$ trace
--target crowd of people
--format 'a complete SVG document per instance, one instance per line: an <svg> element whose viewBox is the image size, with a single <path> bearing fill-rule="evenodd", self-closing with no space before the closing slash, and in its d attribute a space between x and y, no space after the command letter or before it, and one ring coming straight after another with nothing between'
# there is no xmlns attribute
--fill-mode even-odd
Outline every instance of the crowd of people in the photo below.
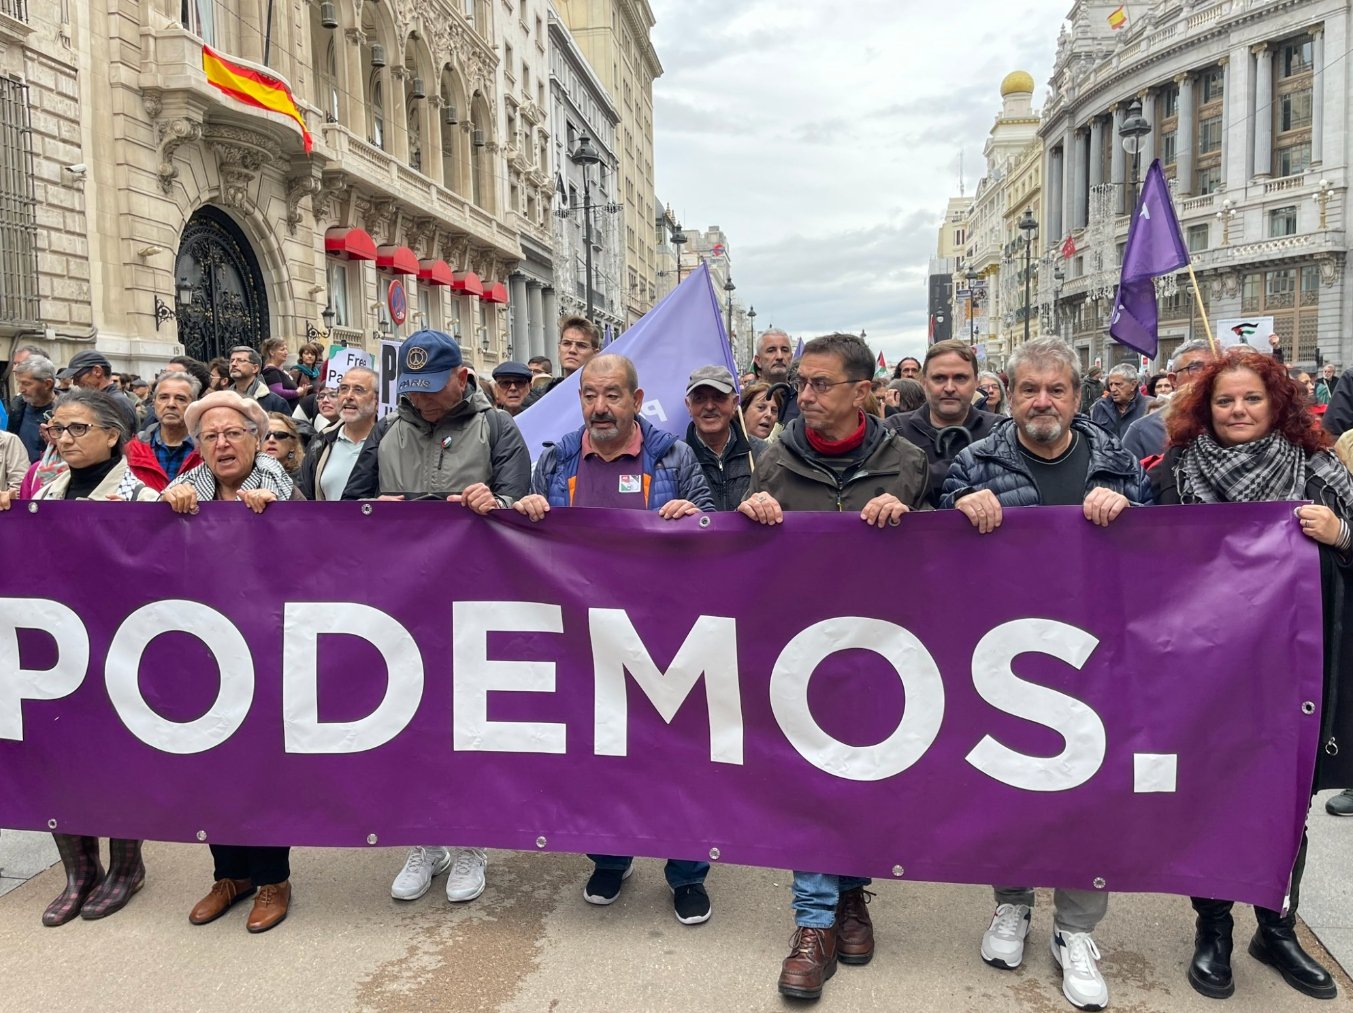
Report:
<svg viewBox="0 0 1353 1013"><path fill-rule="evenodd" d="M506 508L544 525L552 511L577 507L648 510L671 522L705 511L740 512L750 524L775 525L790 511L845 511L876 527L905 525L907 513L932 509L959 510L981 536L998 537L1005 509L1078 505L1086 522L1107 527L1129 510L1154 505L1298 500L1292 521L1318 547L1325 604L1325 705L1313 791L1353 785L1353 696L1349 686L1353 623L1344 586L1353 558L1353 481L1347 466L1353 435L1353 380L1328 369L1310 385L1273 355L1242 348L1218 356L1205 341L1186 342L1161 374L1144 381L1131 363L1084 376L1076 351L1054 337L1021 344L1000 373L982 371L969 344L949 339L899 363L893 377L877 380L875 356L860 337L837 333L809 340L796 357L783 331L761 334L751 371L739 378L717 363L694 369L686 386L685 436L657 429L644 418L642 381L631 359L602 352L596 326L573 316L560 322L557 377L546 358L499 364L488 377L474 376L452 336L428 329L411 335L398 349L395 410L378 419L378 375L356 366L327 388L318 346L304 345L290 370L285 342L235 348L221 361L171 360L148 388L121 382L102 352L83 350L59 370L42 347L24 346L12 358L18 396L9 406L0 512L21 498L159 502L190 515L205 501L238 501L259 515L275 500L442 500L481 514ZM793 872L794 937L777 982L780 994L817 999L839 965L867 964L875 951L867 880L847 872ZM97 837L55 834L67 883L41 916L45 925L106 917L123 907L146 881L140 841L112 840L105 870ZM291 896L289 848L211 844L213 885L188 915L195 926L216 920L242 899L254 897L246 929L264 933L287 917ZM1067 999L1079 1009L1103 1009L1110 999L1093 933L1108 911L1104 891L1056 890L1050 944ZM1302 946L1294 931L1306 846L1303 838L1285 911L1259 909L1247 952L1307 996L1333 998L1335 980ZM392 898L409 903L425 895L442 874L448 901L471 902L485 890L488 856L483 848L430 843L409 849L391 884ZM1233 993L1231 900L1193 897L1197 935L1186 978L1203 995L1221 999ZM995 885L994 913L977 947L983 962L1002 971L1021 966L1035 904L1032 886ZM576 371L582 425L548 444L535 465L513 417ZM711 918L707 863L671 858L665 867L676 919L691 926ZM595 855L582 896L591 905L612 905L634 869L630 856ZM1353 791L1343 791L1327 804L1332 815L1353 816Z"/></svg>

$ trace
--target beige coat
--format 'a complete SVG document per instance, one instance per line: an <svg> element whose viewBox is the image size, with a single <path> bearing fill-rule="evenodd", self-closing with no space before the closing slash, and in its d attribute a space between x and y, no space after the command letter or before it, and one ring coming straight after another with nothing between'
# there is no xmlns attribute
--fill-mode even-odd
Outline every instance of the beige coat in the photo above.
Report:
<svg viewBox="0 0 1353 1013"><path fill-rule="evenodd" d="M109 499L117 490L126 473L128 465L125 456L109 472L88 498L89 501L101 501ZM64 500L71 478L69 470L65 470L37 491L33 496L33 500ZM134 499L139 502L150 502L158 499L159 494L147 486L142 485Z"/></svg>
<svg viewBox="0 0 1353 1013"><path fill-rule="evenodd" d="M3 475L3 488L14 492L18 491L30 465L27 449L18 436L12 433L0 431L0 471Z"/></svg>

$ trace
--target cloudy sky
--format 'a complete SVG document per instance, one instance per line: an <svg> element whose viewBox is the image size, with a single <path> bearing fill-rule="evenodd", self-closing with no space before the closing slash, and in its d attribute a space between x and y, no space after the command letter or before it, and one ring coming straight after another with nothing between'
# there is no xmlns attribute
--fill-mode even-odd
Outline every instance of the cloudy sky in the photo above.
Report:
<svg viewBox="0 0 1353 1013"><path fill-rule="evenodd" d="M960 148L969 195L983 172L982 147L1000 106L999 84L1009 70L1027 69L1038 83L1034 105L1042 106L1059 30L1070 0L950 0L950 4L864 0L837 5L791 0L650 0L658 23L652 37L665 72L655 85L655 166L658 196L688 229L719 225L727 233L738 297L757 307L757 326L775 324L797 335L866 328L870 344L890 361L924 349L927 322L925 279L947 198L958 192Z"/></svg>

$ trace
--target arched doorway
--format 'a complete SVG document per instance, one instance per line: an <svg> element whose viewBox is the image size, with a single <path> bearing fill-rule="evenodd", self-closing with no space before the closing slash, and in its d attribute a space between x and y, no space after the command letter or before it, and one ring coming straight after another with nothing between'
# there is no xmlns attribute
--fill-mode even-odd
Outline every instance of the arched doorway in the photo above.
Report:
<svg viewBox="0 0 1353 1013"><path fill-rule="evenodd" d="M181 289L185 282L193 294L189 303L177 308L178 336L186 354L203 362L227 354L231 347L242 344L255 347L270 334L266 292L260 267L246 236L230 217L215 207L205 206L194 213L184 229L175 264L175 277Z"/></svg>

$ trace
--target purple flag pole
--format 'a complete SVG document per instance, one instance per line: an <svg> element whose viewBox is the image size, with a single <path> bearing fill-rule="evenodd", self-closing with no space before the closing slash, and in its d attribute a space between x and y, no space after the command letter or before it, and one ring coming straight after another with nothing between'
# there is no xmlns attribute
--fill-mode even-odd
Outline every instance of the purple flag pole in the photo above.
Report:
<svg viewBox="0 0 1353 1013"><path fill-rule="evenodd" d="M1111 337L1147 357L1154 358L1158 352L1157 306L1153 279L1189 265L1189 257L1160 162L1156 158L1149 168L1129 229L1123 255L1121 277L1109 330Z"/></svg>
<svg viewBox="0 0 1353 1013"><path fill-rule="evenodd" d="M737 371L724 328L723 317L705 264L701 264L672 292L606 348L606 352L627 356L634 362L644 394L643 415L657 428L683 437L690 420L684 404L686 382L693 370L716 363L727 367L736 379ZM515 418L535 461L547 442L552 442L583 425L578 396L581 370L576 372Z"/></svg>

